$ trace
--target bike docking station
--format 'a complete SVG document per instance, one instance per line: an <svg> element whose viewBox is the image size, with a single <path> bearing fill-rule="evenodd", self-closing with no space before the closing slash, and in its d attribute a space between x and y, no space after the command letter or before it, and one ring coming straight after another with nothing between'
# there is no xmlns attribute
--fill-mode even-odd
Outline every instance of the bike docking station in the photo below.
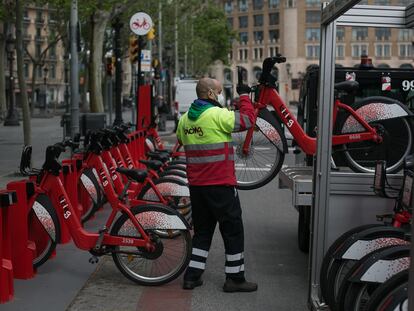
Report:
<svg viewBox="0 0 414 311"><path fill-rule="evenodd" d="M299 223L306 228L298 228L305 231L308 225L310 229L310 269L308 299L308 305L310 310L329 310L329 306L323 301L320 288L320 274L323 257L331 243L339 236L348 230L356 226L375 222L376 215L388 213L393 209L394 201L375 196L373 189L374 173L355 173L351 171L331 171L331 166L333 118L334 87L336 39L336 26L352 26L402 28L414 28L414 4L404 7L373 5L357 5L361 0L335 0L322 5L321 20L321 45L320 66L318 100L319 106L318 113L317 150L313 167L283 167L279 174L280 187L292 189L293 204L300 212ZM402 186L402 175L397 174L387 176L391 186ZM414 275L412 275L409 283L411 294L414 287ZM414 251L411 243L411 254Z"/></svg>
<svg viewBox="0 0 414 311"><path fill-rule="evenodd" d="M12 249L11 242L11 214L9 209L15 208L17 200L16 193L13 191L0 190L0 303L4 303L12 299L14 294L13 279L13 269L11 249Z"/></svg>

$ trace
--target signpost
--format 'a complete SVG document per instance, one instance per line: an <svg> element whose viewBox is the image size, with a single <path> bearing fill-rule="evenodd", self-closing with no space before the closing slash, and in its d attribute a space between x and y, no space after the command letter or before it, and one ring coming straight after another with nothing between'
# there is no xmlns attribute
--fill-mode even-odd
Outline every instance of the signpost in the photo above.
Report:
<svg viewBox="0 0 414 311"><path fill-rule="evenodd" d="M151 67L151 52L147 50L142 50L142 36L147 34L151 30L153 26L153 22L150 16L143 12L138 12L133 15L130 20L130 28L133 33L139 36L138 43L138 66L136 96L137 116L139 112L139 97L140 89L141 73L142 69L141 68L141 64L145 65L144 66L143 71L147 71L147 63L149 57L149 71ZM138 123L136 127L139 127Z"/></svg>

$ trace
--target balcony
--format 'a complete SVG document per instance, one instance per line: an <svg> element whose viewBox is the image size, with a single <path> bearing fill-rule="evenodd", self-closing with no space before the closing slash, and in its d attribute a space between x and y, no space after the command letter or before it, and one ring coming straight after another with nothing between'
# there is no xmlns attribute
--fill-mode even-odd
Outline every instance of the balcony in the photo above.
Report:
<svg viewBox="0 0 414 311"><path fill-rule="evenodd" d="M31 20L28 16L23 18L23 23L26 24L30 24L31 22Z"/></svg>
<svg viewBox="0 0 414 311"><path fill-rule="evenodd" d="M25 41L29 41L29 43L32 39L32 36L29 34L24 34L23 37L24 42Z"/></svg>
<svg viewBox="0 0 414 311"><path fill-rule="evenodd" d="M36 18L35 23L41 25L43 25L45 21L44 18Z"/></svg>

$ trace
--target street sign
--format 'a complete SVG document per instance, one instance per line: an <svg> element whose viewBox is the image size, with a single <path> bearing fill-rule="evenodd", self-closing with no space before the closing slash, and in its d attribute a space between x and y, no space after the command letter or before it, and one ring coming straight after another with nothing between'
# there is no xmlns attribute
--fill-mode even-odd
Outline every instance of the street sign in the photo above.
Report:
<svg viewBox="0 0 414 311"><path fill-rule="evenodd" d="M153 26L153 22L150 16L147 14L143 12L138 12L133 15L130 20L130 27L131 31L140 36L145 35L150 31Z"/></svg>
<svg viewBox="0 0 414 311"><path fill-rule="evenodd" d="M151 50L142 50L141 53L141 71L146 72L151 72Z"/></svg>

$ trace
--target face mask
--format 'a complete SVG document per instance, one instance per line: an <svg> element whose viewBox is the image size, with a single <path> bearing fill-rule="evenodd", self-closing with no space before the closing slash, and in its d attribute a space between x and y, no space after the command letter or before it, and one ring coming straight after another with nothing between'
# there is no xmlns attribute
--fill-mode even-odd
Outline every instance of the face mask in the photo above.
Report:
<svg viewBox="0 0 414 311"><path fill-rule="evenodd" d="M223 108L225 105L225 99L222 93L221 93L217 95L217 101Z"/></svg>

